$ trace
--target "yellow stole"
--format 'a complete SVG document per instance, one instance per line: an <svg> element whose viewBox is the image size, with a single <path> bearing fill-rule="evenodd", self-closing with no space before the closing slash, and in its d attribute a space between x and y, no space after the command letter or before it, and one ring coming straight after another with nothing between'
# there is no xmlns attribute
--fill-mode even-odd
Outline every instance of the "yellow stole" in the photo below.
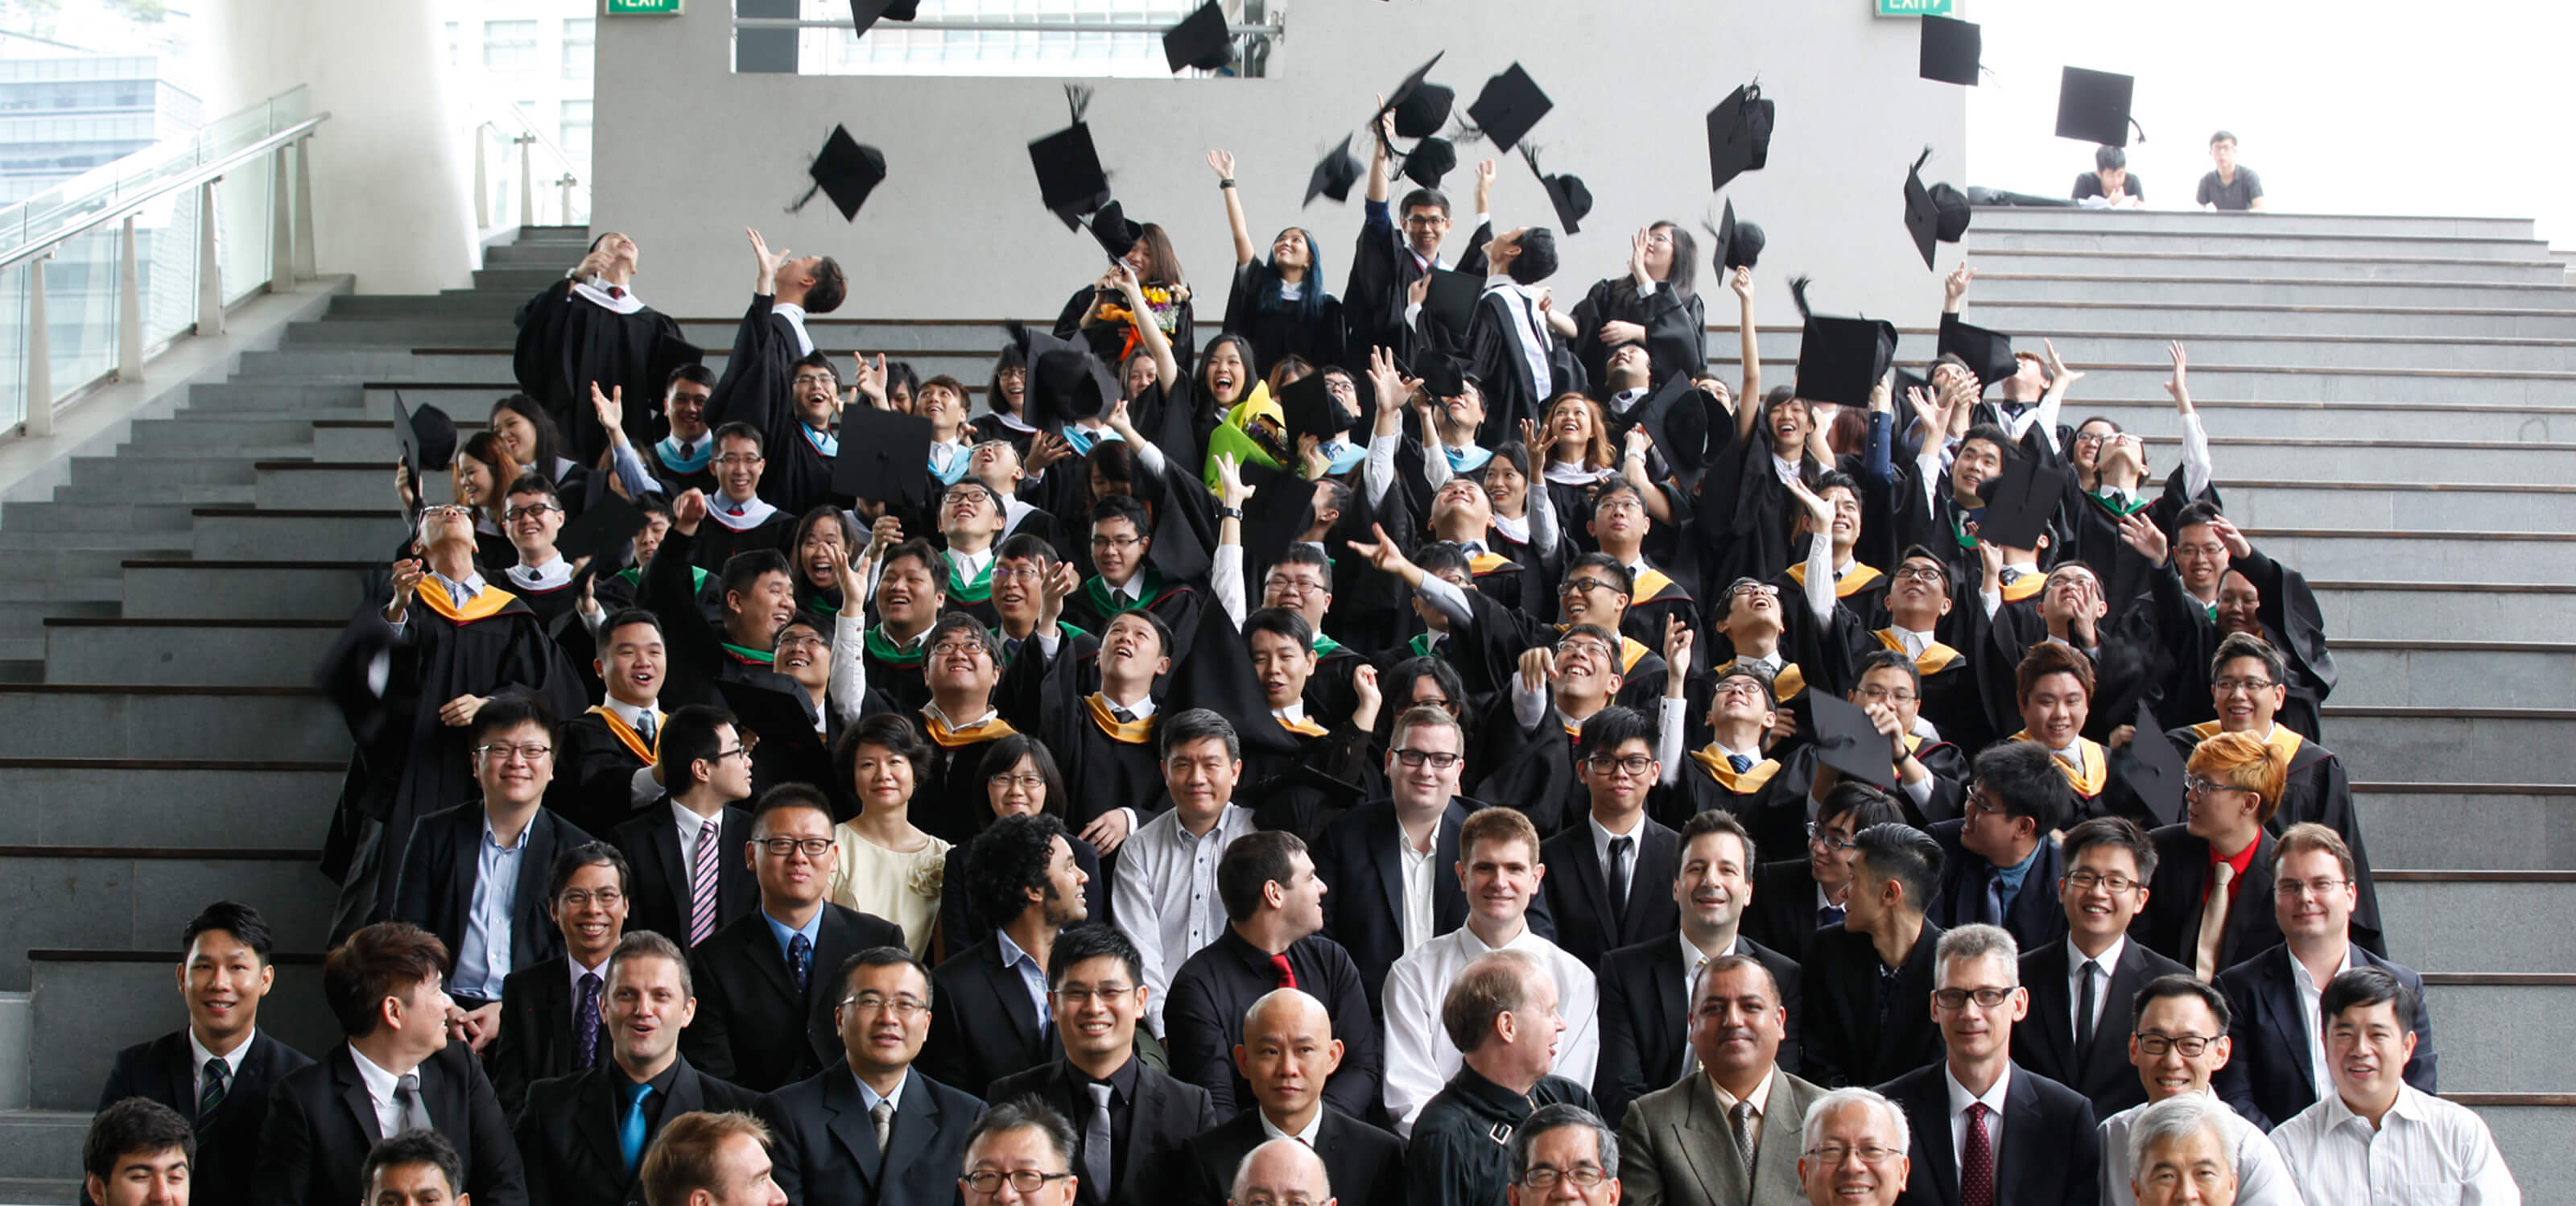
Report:
<svg viewBox="0 0 2576 1206"><path fill-rule="evenodd" d="M1016 730L997 715L977 725L962 729L951 728L943 721L924 712L920 716L925 735L943 749L955 749L978 743L997 740L1015 734ZM1149 725L1151 721L1137 722Z"/></svg>
<svg viewBox="0 0 2576 1206"><path fill-rule="evenodd" d="M1673 580L1663 572L1650 567L1635 577L1632 587L1632 606L1647 603L1673 584Z"/></svg>
<svg viewBox="0 0 2576 1206"><path fill-rule="evenodd" d="M1878 581L1884 576L1880 570L1855 561L1852 568L1836 583L1835 592L1837 598L1847 598ZM1805 584L1805 563L1791 565L1788 572L1795 582L1803 588Z"/></svg>
<svg viewBox="0 0 2576 1206"><path fill-rule="evenodd" d="M658 737L661 729L657 726L656 739L650 746L612 710L603 704L589 708L588 713L601 717L612 735L634 756L646 765L654 765L658 760Z"/></svg>
<svg viewBox="0 0 2576 1206"><path fill-rule="evenodd" d="M1121 722L1116 719L1103 693L1093 693L1085 698L1084 702L1094 724L1108 737L1123 744L1140 745L1149 742L1153 721L1151 717L1131 722Z"/></svg>
<svg viewBox="0 0 2576 1206"><path fill-rule="evenodd" d="M1744 795L1759 791L1779 770L1781 765L1776 759L1765 758L1739 774L1713 742L1708 746L1690 753L1690 757L1719 784L1732 794Z"/></svg>
<svg viewBox="0 0 2576 1206"><path fill-rule="evenodd" d="M2276 722L2265 744L2282 751L2286 761L2294 761L2304 742L2301 735ZM2209 720L2189 727L2197 741L2205 741L2221 732L2221 722Z"/></svg>
<svg viewBox="0 0 2576 1206"><path fill-rule="evenodd" d="M1776 703L1786 703L1806 686L1801 668L1796 663L1786 663L1774 677L1772 684ZM1737 658L1715 668L1713 674L1722 674L1735 665Z"/></svg>
<svg viewBox="0 0 2576 1206"><path fill-rule="evenodd" d="M1309 737L1323 737L1328 731L1310 718L1291 723L1288 719L1273 713L1274 720L1285 730Z"/></svg>
<svg viewBox="0 0 2576 1206"><path fill-rule="evenodd" d="M456 605L443 587L434 581L424 578L424 588L414 590L414 599L453 623L467 624L495 615L517 596L488 584L471 600L461 608Z"/></svg>
<svg viewBox="0 0 2576 1206"><path fill-rule="evenodd" d="M2047 576L2042 573L2031 573L2023 576L2013 583L2001 586L1999 594L2005 602L2019 602L2030 598L2040 593L2046 585Z"/></svg>
<svg viewBox="0 0 2576 1206"><path fill-rule="evenodd" d="M1919 674L1927 678L1947 668L1962 656L1957 650L1938 641L1928 642L1924 652L1913 659ZM1887 650L1904 652L1904 644L1893 628L1876 630L1875 636Z"/></svg>
<svg viewBox="0 0 2576 1206"><path fill-rule="evenodd" d="M1470 574L1475 577L1483 577L1506 566L1516 564L1512 558L1491 551L1477 554L1470 559Z"/></svg>
<svg viewBox="0 0 2576 1206"><path fill-rule="evenodd" d="M2089 799L2099 796L2107 781L2107 760L2104 748L2091 740L2079 737L2078 747L2082 763L2081 770L2071 767L2051 751L2051 761L2080 796ZM2008 740L2034 740L2025 729L2012 735Z"/></svg>

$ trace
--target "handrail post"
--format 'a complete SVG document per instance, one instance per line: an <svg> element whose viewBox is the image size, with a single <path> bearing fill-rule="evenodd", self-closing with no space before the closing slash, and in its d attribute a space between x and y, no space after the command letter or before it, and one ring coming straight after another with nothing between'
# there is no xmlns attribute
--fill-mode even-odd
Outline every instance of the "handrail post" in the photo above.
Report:
<svg viewBox="0 0 2576 1206"><path fill-rule="evenodd" d="M571 220L571 199L574 187L579 181L568 171L561 175L556 182L559 187L559 206L560 224L567 227L574 225Z"/></svg>
<svg viewBox="0 0 2576 1206"><path fill-rule="evenodd" d="M313 135L308 132L297 141L295 159L296 171L295 190L293 271L296 281L314 279L317 275L311 176L309 165Z"/></svg>
<svg viewBox="0 0 2576 1206"><path fill-rule="evenodd" d="M32 437L50 437L55 430L50 368L49 325L44 272L45 263L54 255L49 247L43 254L26 262L30 277L28 283L28 332L25 343L27 366L23 421L25 433Z"/></svg>
<svg viewBox="0 0 2576 1206"><path fill-rule="evenodd" d="M199 187L199 236L198 289L195 330L200 337L219 335L224 331L223 287L217 242L219 226L216 217L216 199L219 177L205 182Z"/></svg>
<svg viewBox="0 0 2576 1206"><path fill-rule="evenodd" d="M135 215L128 215L121 223L119 267L118 271L119 323L115 377L122 383L142 380L144 358L139 264Z"/></svg>
<svg viewBox="0 0 2576 1206"><path fill-rule="evenodd" d="M522 133L516 137L520 152L519 161L519 225L530 226L535 224L533 178L531 161L532 155L531 147L535 141L533 134Z"/></svg>
<svg viewBox="0 0 2576 1206"><path fill-rule="evenodd" d="M474 167L475 209L478 231L492 228L491 197L488 181L487 161L489 144L487 123L475 126L472 133L475 148Z"/></svg>
<svg viewBox="0 0 2576 1206"><path fill-rule="evenodd" d="M272 209L269 287L271 293L285 292L293 287L294 279L292 212L291 208L290 149L282 144L275 152L272 171Z"/></svg>

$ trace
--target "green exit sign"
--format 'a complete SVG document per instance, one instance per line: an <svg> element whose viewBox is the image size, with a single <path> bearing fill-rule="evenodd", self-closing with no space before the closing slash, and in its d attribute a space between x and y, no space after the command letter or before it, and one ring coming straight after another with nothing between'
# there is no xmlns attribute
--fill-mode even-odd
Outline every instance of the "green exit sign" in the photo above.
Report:
<svg viewBox="0 0 2576 1206"><path fill-rule="evenodd" d="M1954 16L1955 0L1877 0L1877 15L1881 17L1914 17L1926 15Z"/></svg>
<svg viewBox="0 0 2576 1206"><path fill-rule="evenodd" d="M603 0L605 15L612 16L644 15L673 16L682 14L682 0ZM1883 7L1893 0L1880 0ZM1945 12L1948 0L1941 0Z"/></svg>

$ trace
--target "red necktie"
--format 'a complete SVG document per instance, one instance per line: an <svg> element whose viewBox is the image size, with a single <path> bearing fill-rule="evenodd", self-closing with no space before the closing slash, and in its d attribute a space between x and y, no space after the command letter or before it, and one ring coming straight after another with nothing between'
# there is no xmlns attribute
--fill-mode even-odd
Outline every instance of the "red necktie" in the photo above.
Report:
<svg viewBox="0 0 2576 1206"><path fill-rule="evenodd" d="M1985 1117L1991 1111L1981 1102L1969 1105L1964 1151L1960 1172L1960 1206L1995 1206L1995 1174L1993 1149Z"/></svg>
<svg viewBox="0 0 2576 1206"><path fill-rule="evenodd" d="M1298 987L1295 973L1286 955L1282 953L1271 955L1271 962L1278 975L1277 988L1293 989Z"/></svg>

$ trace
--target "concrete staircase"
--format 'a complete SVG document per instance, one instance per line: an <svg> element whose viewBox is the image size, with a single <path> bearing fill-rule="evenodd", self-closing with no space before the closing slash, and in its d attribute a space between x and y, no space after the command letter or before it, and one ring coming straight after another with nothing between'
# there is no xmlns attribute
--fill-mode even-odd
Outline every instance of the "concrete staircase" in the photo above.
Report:
<svg viewBox="0 0 2576 1206"><path fill-rule="evenodd" d="M2564 1201L2576 1160L2576 928L2576 789L2556 758L2576 734L2576 483L2576 290L2525 221L1981 210L1969 234L1973 321L2056 347L2086 374L2068 417L2104 413L2148 437L2159 470L2175 459L2163 342L2183 337L2229 510L2255 539L2318 586L2344 671L2326 733L2357 779L2396 957L2427 973L2448 1092L2485 1113L2532 1202ZM18 569L0 587L0 786L39 806L0 813L0 947L0 1201L68 1201L81 1129L114 1049L172 1027L171 952L180 925L202 903L229 894L269 912L288 952L263 1022L307 1051L330 1041L315 961L333 890L311 867L348 749L338 718L308 690L310 671L401 528L388 495L392 394L441 403L469 429L510 382L511 312L580 256L585 231L532 230L489 251L474 288L431 297L338 297L326 321L296 325L278 351L247 354L230 382L194 387L177 418L140 424L116 456L80 459L54 501L0 509L0 548ZM1001 336L997 322L819 319L810 328L829 352L881 352L983 389ZM1791 380L1798 333L1763 334L1766 379ZM720 369L734 316L683 320ZM1933 352L1929 323L1907 327L1901 355L1918 364ZM1732 331L1710 338L1731 376Z"/></svg>

